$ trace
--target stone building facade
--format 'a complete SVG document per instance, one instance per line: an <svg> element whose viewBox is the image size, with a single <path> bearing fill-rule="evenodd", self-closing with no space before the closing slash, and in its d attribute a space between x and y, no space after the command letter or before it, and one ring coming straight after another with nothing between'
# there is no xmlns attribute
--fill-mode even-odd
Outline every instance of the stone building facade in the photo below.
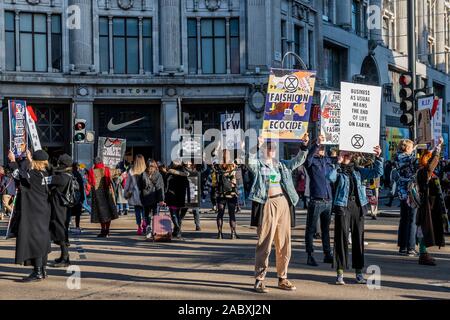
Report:
<svg viewBox="0 0 450 320"><path fill-rule="evenodd" d="M396 96L398 73L407 68L406 45L406 1L356 0L89 0L0 0L0 99L4 107L0 115L1 130L0 161L4 161L8 144L7 100L13 98L24 99L34 107L39 118L38 126L43 146L55 155L62 152L71 152L78 161L90 164L96 153L96 144L72 144L72 128L74 119L87 119L87 130L95 131L96 136L126 137L130 155L139 153L168 162L173 145L172 132L189 121L203 120L203 129L219 128L221 113L238 113L244 129L261 127L264 92L270 67L281 67L283 55L290 50L301 56L307 67L317 71L317 83L314 103L318 105L321 89L339 89L340 81L357 81L383 86L382 133L389 127L400 128L398 100ZM449 1L445 0L419 1L418 46L419 52L418 73L445 99L444 116L450 110L450 82ZM369 29L366 23L372 4L381 8L382 17L380 29ZM289 57L283 67L298 67L297 62ZM117 130L117 125L138 119L135 123ZM443 130L448 134L448 118Z"/></svg>

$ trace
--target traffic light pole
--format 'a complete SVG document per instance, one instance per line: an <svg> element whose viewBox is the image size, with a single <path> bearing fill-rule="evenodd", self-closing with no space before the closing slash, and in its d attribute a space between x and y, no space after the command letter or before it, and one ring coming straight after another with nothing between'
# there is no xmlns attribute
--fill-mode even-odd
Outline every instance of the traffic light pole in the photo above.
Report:
<svg viewBox="0 0 450 320"><path fill-rule="evenodd" d="M415 0L407 0L407 10L408 32L408 57L409 71L412 77L412 86L414 98L413 99L414 120L414 124L410 131L410 135L413 141L415 141L417 137L417 105L415 97L416 83L416 56L417 58L416 49L416 35L415 28L416 24L415 13Z"/></svg>

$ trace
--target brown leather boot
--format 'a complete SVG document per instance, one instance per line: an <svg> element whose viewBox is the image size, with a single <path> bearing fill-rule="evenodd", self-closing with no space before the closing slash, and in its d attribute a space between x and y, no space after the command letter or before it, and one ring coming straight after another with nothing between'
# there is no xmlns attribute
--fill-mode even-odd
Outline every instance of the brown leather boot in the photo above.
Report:
<svg viewBox="0 0 450 320"><path fill-rule="evenodd" d="M436 266L436 264L435 259L428 253L424 253L426 254L420 254L419 259L419 264L424 265L432 266Z"/></svg>

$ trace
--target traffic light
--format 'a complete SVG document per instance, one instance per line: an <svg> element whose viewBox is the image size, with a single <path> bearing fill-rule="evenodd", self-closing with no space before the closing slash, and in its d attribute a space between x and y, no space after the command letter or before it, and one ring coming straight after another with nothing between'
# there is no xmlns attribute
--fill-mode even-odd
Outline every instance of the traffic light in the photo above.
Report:
<svg viewBox="0 0 450 320"><path fill-rule="evenodd" d="M402 88L399 93L401 99L400 108L403 113L400 118L401 123L406 126L414 126L414 114L415 110L414 101L414 93L412 77L410 73L405 73L400 76L399 82Z"/></svg>
<svg viewBox="0 0 450 320"><path fill-rule="evenodd" d="M85 141L86 135L86 120L82 119L75 119L74 130L74 138L73 138L75 143L82 143Z"/></svg>

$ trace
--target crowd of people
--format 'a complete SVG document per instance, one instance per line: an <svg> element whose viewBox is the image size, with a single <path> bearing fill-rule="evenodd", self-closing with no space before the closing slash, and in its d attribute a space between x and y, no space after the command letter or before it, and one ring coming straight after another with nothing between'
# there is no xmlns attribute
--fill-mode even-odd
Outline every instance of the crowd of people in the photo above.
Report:
<svg viewBox="0 0 450 320"><path fill-rule="evenodd" d="M349 268L349 243L352 251L351 261L357 283L364 284L364 224L365 216L377 217L381 185L389 191L389 207L397 196L400 201L400 219L398 233L399 254L417 257L421 265L436 265L435 261L426 248L445 245L445 234L448 230L448 208L450 204L450 164L441 160L442 139L430 150L418 150L410 140L402 140L394 161L384 163L380 147L375 147L371 155L331 149L327 154L323 135L311 142L307 133L300 144L298 154L290 160L277 160L277 143L259 138L255 150L251 150L246 164L233 160L232 153L224 149L220 160L210 165L173 160L169 166L137 154L131 165L124 160L115 168L106 167L100 158L95 158L93 167L85 171L66 154L59 156L56 166L49 165L46 151L27 152L26 156L17 158L10 152L8 156L9 163L7 168L0 167L0 189L2 196L2 217L15 212L15 219L11 219L11 234L17 237L15 263L33 266L33 271L24 281L38 281L47 278L46 266L63 267L70 265L69 250L69 225L75 216L75 233L81 233L80 219L83 209L89 209L91 222L100 225L99 237L107 238L110 234L111 222L134 211L137 235L150 238L152 234L152 219L163 207L168 209L172 222L172 237L181 238L183 221L190 209L193 213L196 231L201 231L200 212L201 203L209 194L217 224L217 239L224 239L224 218L227 211L229 217L230 239L238 239L236 219L242 196L251 202L251 226L257 227L257 240L255 256L255 290L260 293L268 292L265 281L272 244L275 243L276 265L280 289L295 290L295 286L288 278L288 267L291 256L291 229L296 223L296 207L300 199L306 211L305 246L308 266L319 266L314 253L314 239L321 239L324 263L331 264L336 271L336 284L344 285L344 270ZM191 196L190 177L196 177L200 184L199 198L194 207L189 203ZM61 256L50 263L46 262L52 242L60 246ZM330 226L334 215L334 240L330 235ZM239 188L238 173L240 177L243 188Z"/></svg>

